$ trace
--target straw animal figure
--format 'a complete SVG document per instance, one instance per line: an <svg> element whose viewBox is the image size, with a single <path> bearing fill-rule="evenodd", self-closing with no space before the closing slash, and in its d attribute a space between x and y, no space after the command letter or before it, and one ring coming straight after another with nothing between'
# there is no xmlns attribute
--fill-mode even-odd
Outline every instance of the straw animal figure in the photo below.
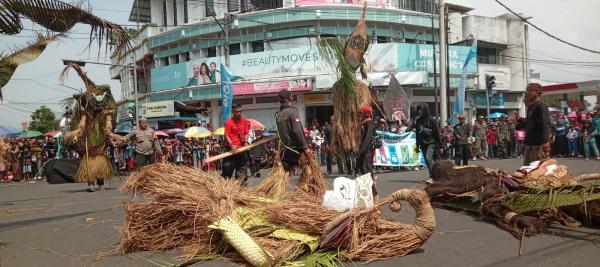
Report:
<svg viewBox="0 0 600 267"><path fill-rule="evenodd" d="M95 85L78 65L74 64L69 64L60 75L62 81L70 68L74 68L86 86L86 90L83 94L75 96L76 103L73 112L71 130L64 135L64 143L70 145L74 145L75 150L82 156L76 175L76 182L85 182L97 179L109 179L114 177L114 175L110 161L106 155L107 141L124 142L124 138L112 133L113 125L113 120L115 120L116 104L113 98L108 85Z"/></svg>
<svg viewBox="0 0 600 267"><path fill-rule="evenodd" d="M431 235L435 227L433 212L426 193L419 189L403 189L377 202L373 209L358 209L342 213L321 206L317 197L300 190L287 193L277 200L263 198L241 186L238 182L224 179L217 174L164 163L158 163L134 172L122 188L131 192L146 195L141 202L125 202L124 207L127 217L119 249L124 253L144 250L157 251L180 247L188 258L200 255L217 255L242 263L249 263L256 266L277 266L322 249L333 249L339 259L369 261L402 256L421 246ZM416 217L410 225L381 218L380 208L388 203L395 212L400 211L400 201L406 201L415 209Z"/></svg>

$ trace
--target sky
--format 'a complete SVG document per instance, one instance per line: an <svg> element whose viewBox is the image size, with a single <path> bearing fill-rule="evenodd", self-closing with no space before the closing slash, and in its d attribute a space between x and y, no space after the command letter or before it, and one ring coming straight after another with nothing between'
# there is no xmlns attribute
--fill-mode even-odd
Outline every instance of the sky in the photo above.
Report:
<svg viewBox="0 0 600 267"><path fill-rule="evenodd" d="M59 101L72 95L76 90L56 85L59 83L58 76L63 67L61 59L77 59L110 63L109 55L103 46L98 57L98 46L93 44L90 50L85 49L88 44L89 25L79 24L73 28L69 37L50 45L37 60L19 67L8 84L3 88L4 102L0 104L0 125L19 127L21 122L28 121L32 112L41 105L47 105L59 115L63 113ZM503 0L501 1L514 10L532 17L530 21L545 30L563 39L594 50L600 50L600 19L596 13L600 8L600 0ZM565 65L532 63L530 67L541 74L541 79L559 82L573 82L600 79L600 55L582 51L554 40L530 27L530 58L540 60L597 62L599 67L582 67L575 64ZM133 0L88 0L94 14L119 24L134 27L134 23L127 21ZM33 39L36 33L44 30L39 26L24 20L25 31L15 36L0 36L0 51L8 52L12 48ZM120 81L110 79L108 66L87 64L86 69L91 79L97 84L110 84L114 98L120 99ZM450 2L467 5L476 9L471 14L490 16L496 16L509 12L492 0L447 0ZM83 88L83 84L75 72L71 71L65 85L78 89Z"/></svg>

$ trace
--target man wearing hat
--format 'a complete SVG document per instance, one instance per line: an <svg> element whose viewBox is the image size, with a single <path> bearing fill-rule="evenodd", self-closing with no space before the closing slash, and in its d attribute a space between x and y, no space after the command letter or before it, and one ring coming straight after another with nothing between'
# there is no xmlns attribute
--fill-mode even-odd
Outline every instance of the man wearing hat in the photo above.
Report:
<svg viewBox="0 0 600 267"><path fill-rule="evenodd" d="M461 114L458 115L459 123L454 126L454 131L453 131L455 143L455 165L461 165L461 159L463 165L468 165L468 159L469 155L467 147L469 132L470 132L468 127L465 123L465 116Z"/></svg>
<svg viewBox="0 0 600 267"><path fill-rule="evenodd" d="M485 121L484 116L479 116L473 128L473 135L474 135L476 139L475 150L477 154L476 156L480 158L481 159L486 160L488 159L484 156L487 154L487 144L486 140L487 136L487 125Z"/></svg>
<svg viewBox="0 0 600 267"><path fill-rule="evenodd" d="M540 96L542 94L543 90L541 85L537 83L528 83L526 90L526 96L524 100L527 107L526 119L521 119L516 129L524 129L526 130L524 145L524 158L523 165L529 165L531 162L548 158L550 150L549 140L550 130L550 121L547 106L541 101Z"/></svg>
<svg viewBox="0 0 600 267"><path fill-rule="evenodd" d="M148 165L154 163L156 157L160 157L162 154L161 148L153 129L149 128L147 122L147 118L140 118L138 127L131 133L126 137L128 141L133 141L135 148L135 168L138 169L143 166Z"/></svg>
<svg viewBox="0 0 600 267"><path fill-rule="evenodd" d="M299 160L304 151L309 150L304 135L303 127L297 109L291 105L293 98L291 92L285 88L277 94L280 102L280 109L276 115L276 121L277 131L281 147L281 159L285 170L289 172L293 172L294 168L298 166Z"/></svg>

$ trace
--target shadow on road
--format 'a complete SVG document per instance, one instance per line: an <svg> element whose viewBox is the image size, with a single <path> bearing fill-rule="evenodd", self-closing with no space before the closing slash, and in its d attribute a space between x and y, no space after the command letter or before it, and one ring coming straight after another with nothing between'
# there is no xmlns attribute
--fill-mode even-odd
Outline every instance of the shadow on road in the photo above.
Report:
<svg viewBox="0 0 600 267"><path fill-rule="evenodd" d="M57 198L60 196L52 196L54 197L50 197L34 198L24 199L14 200L2 202L0 202L0 205L5 205L5 206L17 204L15 203L19 202L32 201L37 200L41 200Z"/></svg>
<svg viewBox="0 0 600 267"><path fill-rule="evenodd" d="M8 231L14 229L21 227L34 225L39 224L66 219L80 216L85 215L104 212L112 210L110 209L102 209L104 210L90 211L83 212L77 213L64 215L47 217L18 221L6 223L0 223L0 232Z"/></svg>

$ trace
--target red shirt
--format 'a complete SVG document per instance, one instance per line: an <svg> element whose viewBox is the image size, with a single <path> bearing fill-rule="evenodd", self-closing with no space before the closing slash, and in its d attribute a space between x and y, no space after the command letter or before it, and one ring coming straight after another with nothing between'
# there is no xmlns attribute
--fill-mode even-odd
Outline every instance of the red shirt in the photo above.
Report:
<svg viewBox="0 0 600 267"><path fill-rule="evenodd" d="M240 148L246 140L245 139L249 131L250 125L249 121L242 117L237 123L234 119L230 118L226 121L225 126L225 130L224 134L231 140L232 144Z"/></svg>

